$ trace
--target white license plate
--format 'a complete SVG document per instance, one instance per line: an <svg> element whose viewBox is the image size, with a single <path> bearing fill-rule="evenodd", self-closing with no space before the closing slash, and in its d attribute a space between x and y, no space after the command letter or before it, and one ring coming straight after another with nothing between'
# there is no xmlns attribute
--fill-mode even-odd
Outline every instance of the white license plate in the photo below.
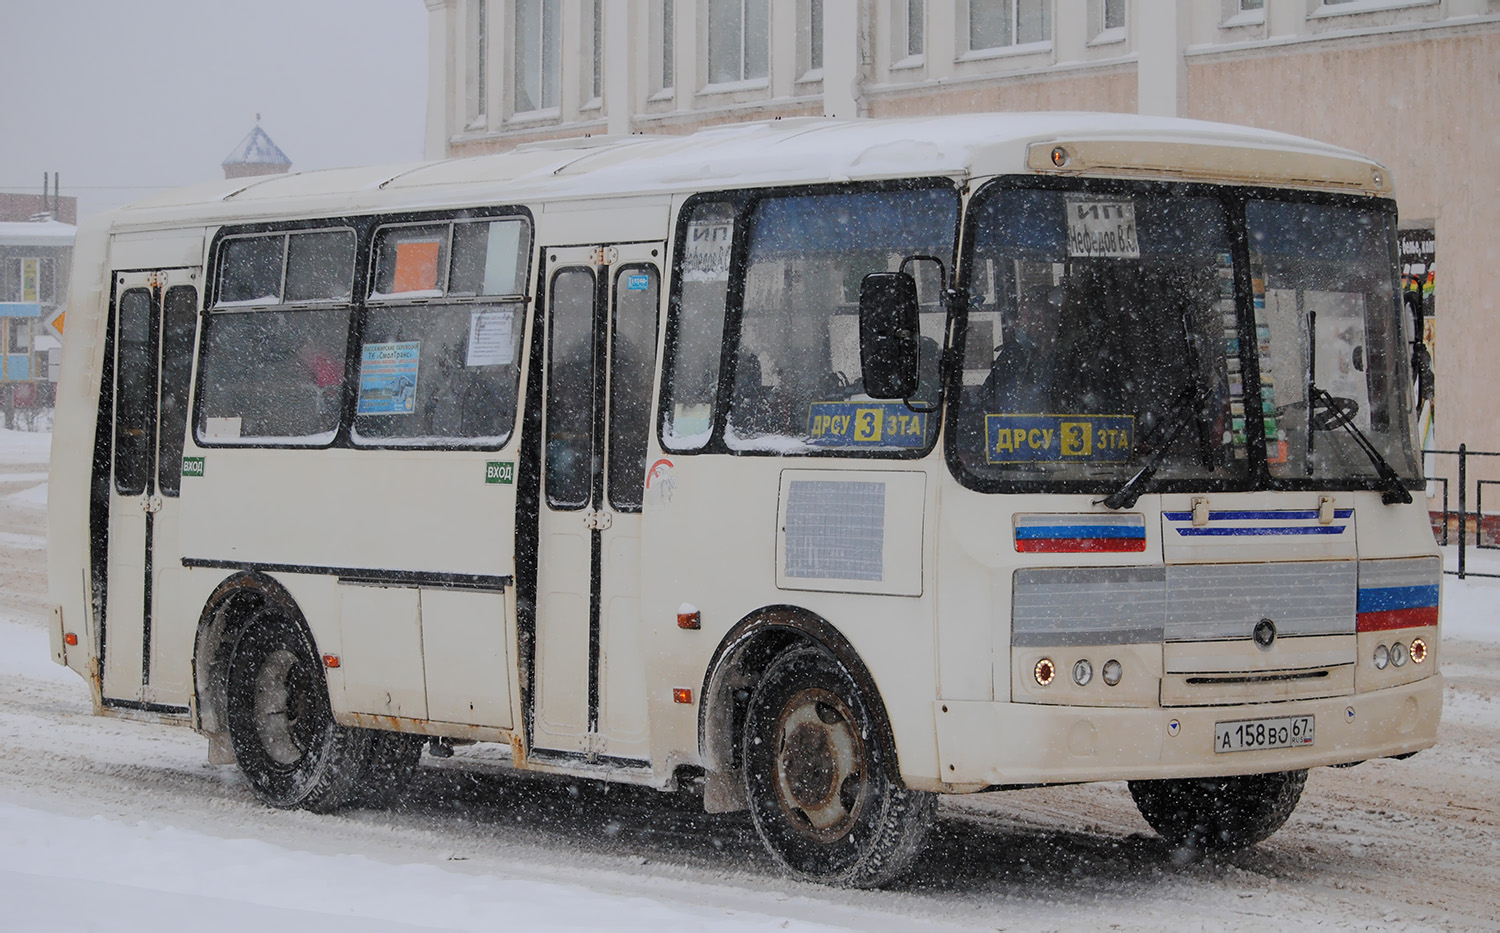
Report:
<svg viewBox="0 0 1500 933"><path fill-rule="evenodd" d="M1308 716L1221 722L1215 724L1214 751L1220 753L1277 748L1310 746L1314 744L1314 716Z"/></svg>

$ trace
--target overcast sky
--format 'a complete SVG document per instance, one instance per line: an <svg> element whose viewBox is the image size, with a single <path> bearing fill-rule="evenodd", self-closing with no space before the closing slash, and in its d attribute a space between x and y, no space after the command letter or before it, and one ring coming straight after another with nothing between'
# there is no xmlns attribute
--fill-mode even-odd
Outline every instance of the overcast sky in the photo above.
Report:
<svg viewBox="0 0 1500 933"><path fill-rule="evenodd" d="M421 159L425 116L427 14L423 0L0 0L0 191L40 193L44 172L61 172L62 194L78 196L81 215L123 204L163 187L223 178L220 164L254 126L256 118L298 170Z"/></svg>

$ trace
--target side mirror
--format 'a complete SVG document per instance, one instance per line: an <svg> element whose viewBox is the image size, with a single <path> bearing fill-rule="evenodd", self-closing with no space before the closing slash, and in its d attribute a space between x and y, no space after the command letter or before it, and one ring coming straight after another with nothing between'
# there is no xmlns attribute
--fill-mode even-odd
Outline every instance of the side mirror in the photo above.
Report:
<svg viewBox="0 0 1500 933"><path fill-rule="evenodd" d="M919 383L919 310L915 280L910 274L902 272L883 272L866 275L861 284L859 308L860 349L863 386L866 393L877 399L906 399L917 391Z"/></svg>

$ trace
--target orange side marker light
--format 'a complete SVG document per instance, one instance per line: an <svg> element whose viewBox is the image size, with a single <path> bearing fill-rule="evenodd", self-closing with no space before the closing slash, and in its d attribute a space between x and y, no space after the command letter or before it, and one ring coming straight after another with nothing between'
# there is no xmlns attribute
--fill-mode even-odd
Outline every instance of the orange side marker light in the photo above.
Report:
<svg viewBox="0 0 1500 933"><path fill-rule="evenodd" d="M672 693L673 699L675 703L684 704L692 704L692 690L689 688L673 688Z"/></svg>
<svg viewBox="0 0 1500 933"><path fill-rule="evenodd" d="M64 637L65 644L72 646L76 646L78 643L78 636L74 633L66 633Z"/></svg>
<svg viewBox="0 0 1500 933"><path fill-rule="evenodd" d="M340 659L337 655L325 654L322 659L325 666L330 669L336 669L340 667Z"/></svg>

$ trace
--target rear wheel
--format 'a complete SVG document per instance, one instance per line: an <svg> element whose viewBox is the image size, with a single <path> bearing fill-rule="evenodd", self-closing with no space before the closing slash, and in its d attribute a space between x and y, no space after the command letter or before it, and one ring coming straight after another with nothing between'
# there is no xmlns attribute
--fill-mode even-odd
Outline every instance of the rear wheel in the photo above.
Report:
<svg viewBox="0 0 1500 933"><path fill-rule="evenodd" d="M1143 817L1168 843L1213 851L1233 850L1256 844L1269 837L1282 827L1295 809L1305 785L1307 770L1219 778L1129 781L1129 789Z"/></svg>
<svg viewBox="0 0 1500 933"><path fill-rule="evenodd" d="M265 612L251 622L235 643L228 663L227 708L228 731L237 763L256 795L271 806L326 811L335 809L354 798L369 761L372 738L370 731L342 727L334 722L317 653L301 626L276 612Z"/></svg>
<svg viewBox="0 0 1500 933"><path fill-rule="evenodd" d="M874 730L869 703L847 671L833 657L815 648L797 648L774 660L750 698L743 734L744 779L753 823L770 853L788 872L805 880L867 888L886 883L904 872L918 855L935 815L935 795L903 788L888 777L889 753Z"/></svg>

